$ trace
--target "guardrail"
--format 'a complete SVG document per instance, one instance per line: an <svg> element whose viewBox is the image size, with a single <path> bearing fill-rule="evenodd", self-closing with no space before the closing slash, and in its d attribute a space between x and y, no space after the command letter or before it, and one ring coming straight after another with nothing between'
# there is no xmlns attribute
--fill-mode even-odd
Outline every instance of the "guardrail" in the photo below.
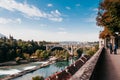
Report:
<svg viewBox="0 0 120 80"><path fill-rule="evenodd" d="M95 74L96 69L98 66L104 54L104 50L105 50L103 47L99 49L96 53L96 54L93 55L81 68L68 80L95 80L94 77L95 77L94 73Z"/></svg>

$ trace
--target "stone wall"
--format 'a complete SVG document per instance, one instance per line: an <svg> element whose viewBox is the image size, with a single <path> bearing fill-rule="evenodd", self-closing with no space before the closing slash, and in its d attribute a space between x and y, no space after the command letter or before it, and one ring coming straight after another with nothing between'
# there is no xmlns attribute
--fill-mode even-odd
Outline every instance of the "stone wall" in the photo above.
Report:
<svg viewBox="0 0 120 80"><path fill-rule="evenodd" d="M68 80L93 80L92 77L93 76L95 76L93 74L97 65L97 64L99 61L101 57L104 50L103 46L102 48L99 49L95 54L96 55L93 55L81 68Z"/></svg>
<svg viewBox="0 0 120 80"><path fill-rule="evenodd" d="M69 80L81 67L87 62L90 57L87 55L85 55L83 56L75 62L66 68L64 68L66 69L60 72L57 72L54 74L45 79L46 80Z"/></svg>

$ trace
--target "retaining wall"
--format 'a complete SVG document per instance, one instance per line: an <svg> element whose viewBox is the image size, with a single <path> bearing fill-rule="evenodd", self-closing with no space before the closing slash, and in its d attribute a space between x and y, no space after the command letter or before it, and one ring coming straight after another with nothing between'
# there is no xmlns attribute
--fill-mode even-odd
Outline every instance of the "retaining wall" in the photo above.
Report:
<svg viewBox="0 0 120 80"><path fill-rule="evenodd" d="M57 72L54 74L45 79L46 80L69 80L81 67L87 62L90 57L91 56L85 55L83 56L75 62L66 68L64 68L66 69L60 72Z"/></svg>
<svg viewBox="0 0 120 80"><path fill-rule="evenodd" d="M103 47L99 49L87 62L74 74L69 80L95 80L94 77L95 77L94 74L98 65L100 62L104 54L104 48Z"/></svg>

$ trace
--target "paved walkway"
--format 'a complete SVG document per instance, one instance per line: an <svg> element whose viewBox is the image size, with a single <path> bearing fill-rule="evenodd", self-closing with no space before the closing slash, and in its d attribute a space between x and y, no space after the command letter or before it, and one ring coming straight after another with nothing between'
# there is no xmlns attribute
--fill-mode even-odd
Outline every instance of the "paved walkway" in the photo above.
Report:
<svg viewBox="0 0 120 80"><path fill-rule="evenodd" d="M97 76L97 80L120 80L120 50L119 48L118 53L117 55L113 54L110 54L108 49L107 51L106 51L104 60L102 62L100 66L99 71Z"/></svg>

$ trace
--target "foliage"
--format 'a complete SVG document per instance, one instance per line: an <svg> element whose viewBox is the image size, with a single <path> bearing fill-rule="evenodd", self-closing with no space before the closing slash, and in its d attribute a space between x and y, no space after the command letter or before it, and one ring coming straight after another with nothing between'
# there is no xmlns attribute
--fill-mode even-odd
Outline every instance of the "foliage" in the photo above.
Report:
<svg viewBox="0 0 120 80"><path fill-rule="evenodd" d="M40 44L41 43L32 40L30 41L24 41L20 39L18 40L14 39L11 35L9 38L4 37L0 38L0 62L3 62L13 60L17 57L19 57L25 59L29 59L29 57L33 54L34 54L37 49L44 50L45 50L45 46ZM45 44L48 42L44 43ZM25 53L27 54L24 54Z"/></svg>
<svg viewBox="0 0 120 80"><path fill-rule="evenodd" d="M4 38L0 38L0 62L2 62L14 60L19 63L19 59L25 59L29 61L30 59L30 57L35 56L33 57L37 56L38 59L43 60L48 59L50 55L51 52L48 50L46 51L45 49L47 48L43 45L48 44L59 44L54 42L53 43L51 42L44 42L46 41L37 42L32 40L30 41L24 41L20 39L18 40L14 39L11 35L9 38L3 37ZM59 56L61 58L66 59L70 56L69 55L66 51L58 51L54 53L55 55L53 56ZM57 54L58 53L60 54Z"/></svg>
<svg viewBox="0 0 120 80"><path fill-rule="evenodd" d="M43 80L45 79L41 76L36 76L31 78L33 79L31 80Z"/></svg>
<svg viewBox="0 0 120 80"><path fill-rule="evenodd" d="M23 53L23 58L29 61L30 61L30 54L26 53Z"/></svg>
<svg viewBox="0 0 120 80"><path fill-rule="evenodd" d="M82 55L83 51L83 48L79 48L74 54L74 56L77 56L78 58Z"/></svg>
<svg viewBox="0 0 120 80"><path fill-rule="evenodd" d="M56 50L52 52L52 56L53 54L56 58L61 59L67 60L69 57L69 53L65 50Z"/></svg>
<svg viewBox="0 0 120 80"><path fill-rule="evenodd" d="M86 53L88 55L92 56L98 51L99 47L99 45L95 45L89 48L87 48Z"/></svg>
<svg viewBox="0 0 120 80"><path fill-rule="evenodd" d="M35 54L37 57L37 58L41 60L46 59L49 57L49 51L41 50L37 49L35 52Z"/></svg>
<svg viewBox="0 0 120 80"><path fill-rule="evenodd" d="M98 51L99 49L99 44L95 45L95 51Z"/></svg>
<svg viewBox="0 0 120 80"><path fill-rule="evenodd" d="M113 34L109 31L111 30L107 30L109 29L105 27L103 31L101 32L100 33L99 38L102 38L103 39L107 37L109 37Z"/></svg>
<svg viewBox="0 0 120 80"><path fill-rule="evenodd" d="M92 50L88 50L90 51L87 51L87 54L91 56L92 56L96 53Z"/></svg>
<svg viewBox="0 0 120 80"><path fill-rule="evenodd" d="M100 26L105 27L103 32L100 36L103 38L104 38L106 34L107 36L110 31L110 35L112 32L113 36L115 32L120 32L120 13L119 15L120 11L120 1L118 0L104 0L100 3L99 8L99 10L98 15L96 19L97 21L97 25ZM108 29L109 31L108 33L105 29ZM101 36L102 35L104 36Z"/></svg>
<svg viewBox="0 0 120 80"><path fill-rule="evenodd" d="M20 57L16 57L15 59L16 63L18 63L19 65L20 61Z"/></svg>

